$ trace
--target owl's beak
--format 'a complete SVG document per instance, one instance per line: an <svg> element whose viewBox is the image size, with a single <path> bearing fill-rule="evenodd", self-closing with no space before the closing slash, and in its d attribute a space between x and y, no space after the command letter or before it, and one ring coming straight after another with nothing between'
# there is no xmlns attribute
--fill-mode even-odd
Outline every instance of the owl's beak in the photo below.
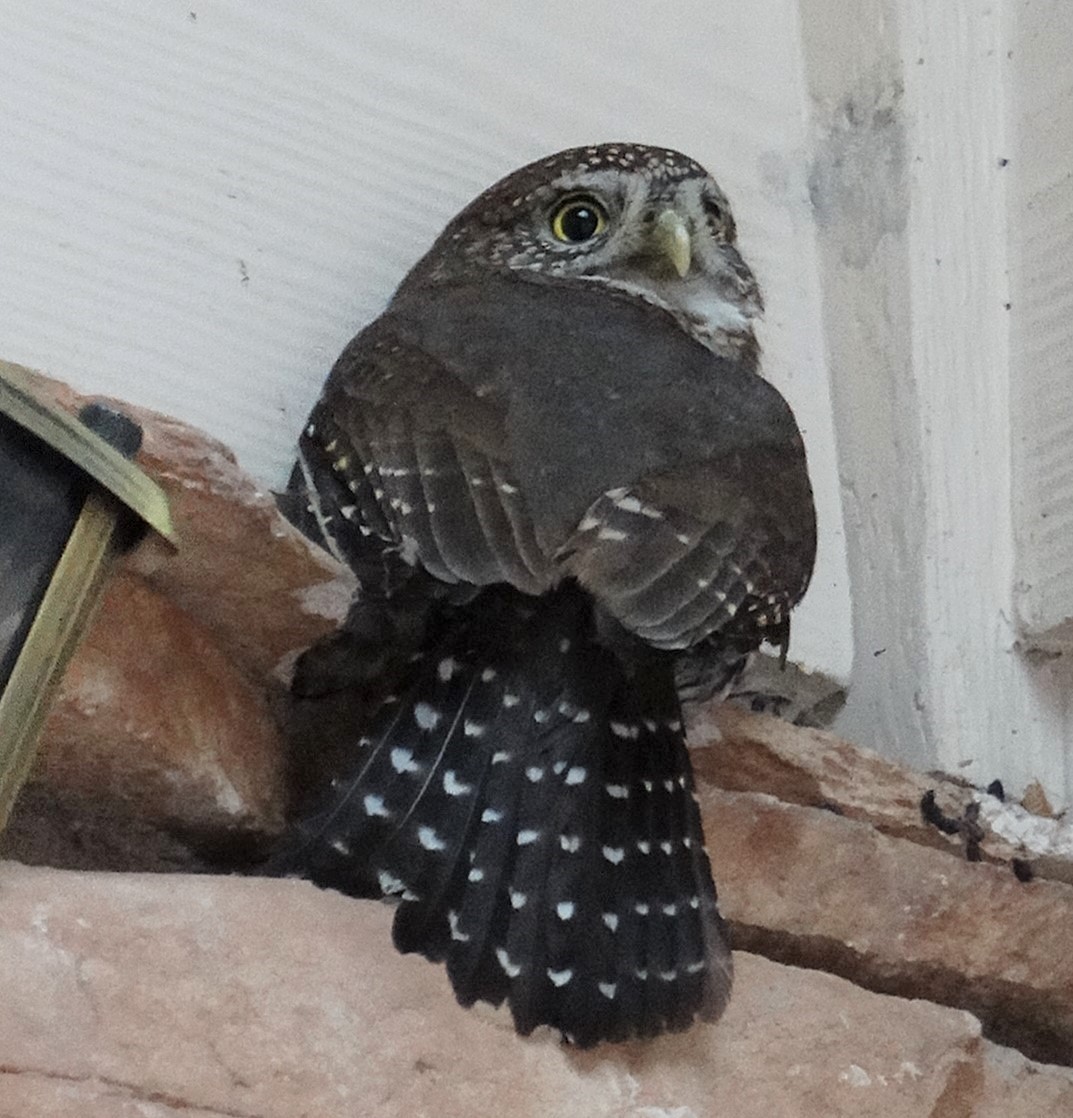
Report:
<svg viewBox="0 0 1073 1118"><path fill-rule="evenodd" d="M684 278L690 269L692 254L691 236L688 226L681 216L673 209L667 209L657 216L652 233L653 247L658 256L670 261L680 278Z"/></svg>

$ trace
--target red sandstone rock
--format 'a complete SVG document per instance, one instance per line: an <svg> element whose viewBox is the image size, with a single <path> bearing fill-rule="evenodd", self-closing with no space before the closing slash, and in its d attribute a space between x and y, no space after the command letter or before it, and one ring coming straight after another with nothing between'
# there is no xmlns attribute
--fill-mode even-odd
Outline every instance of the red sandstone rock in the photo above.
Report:
<svg viewBox="0 0 1073 1118"><path fill-rule="evenodd" d="M1069 951L1073 926L1073 887L1051 881L1019 882L1007 868L963 860L876 832L875 828L824 811L787 805L767 796L730 793L702 784L700 798L723 914L731 921L737 945L843 975L868 986L965 1007L983 1019L992 1033L1038 1056L1064 1063L1073 1062L1073 954Z"/></svg>
<svg viewBox="0 0 1073 1118"><path fill-rule="evenodd" d="M282 824L282 742L262 688L251 683L201 625L134 575L117 575L108 586L92 627L72 660L44 729L33 779L77 801L97 797L126 804L138 817L201 831L274 830Z"/></svg>
<svg viewBox="0 0 1073 1118"><path fill-rule="evenodd" d="M984 831L979 851L985 860L1009 864L1015 858L1029 861L1037 875L1073 884L1073 827L1070 823L1030 815L1017 805L1004 805L956 778L937 773L919 774L822 730L794 726L771 716L748 713L731 704L707 704L687 709L688 732L698 775L726 790L769 793L788 803L829 808L851 819L868 822L884 833L963 856L966 842L962 836L944 834L921 817L921 797L933 790L937 806L950 818L961 818L970 804L980 805L979 823Z"/></svg>
<svg viewBox="0 0 1073 1118"><path fill-rule="evenodd" d="M344 615L356 584L353 575L322 550L313 546L278 513L271 495L259 489L239 467L232 452L221 443L181 421L119 401L111 401L142 426L144 441L136 461L167 493L180 546L174 553L148 542L130 560L154 586L213 633L221 648L253 679L286 680L295 655L317 639L333 630ZM39 395L73 412L88 400L62 383L40 375L32 382Z"/></svg>
<svg viewBox="0 0 1073 1118"><path fill-rule="evenodd" d="M1073 1110L1073 1072L1036 1065L981 1041L977 1023L963 1012L867 993L840 979L738 954L736 994L722 1023L653 1042L572 1053L548 1035L518 1039L500 1013L462 1010L455 1004L442 969L395 953L389 944L390 909L292 883L236 879L64 873L6 865L0 869L0 1115L28 1118L74 1114L105 1118L241 1115L245 1118L327 1118L497 1115L610 1118L828 1118L882 1116L1039 1118Z"/></svg>
<svg viewBox="0 0 1073 1118"><path fill-rule="evenodd" d="M282 823L282 739L268 704L300 650L332 629L345 612L355 584L353 576L291 528L276 511L271 495L258 491L223 445L178 421L121 403L117 404L143 427L144 443L137 462L167 491L180 547L173 551L151 536L114 572L96 620L72 663L43 733L41 755L3 847L35 860L52 857L71 865L157 865L162 855L141 825L201 834L273 831ZM37 376L32 382L39 395L74 412L86 399L58 382ZM173 862L176 851L165 842L164 862Z"/></svg>

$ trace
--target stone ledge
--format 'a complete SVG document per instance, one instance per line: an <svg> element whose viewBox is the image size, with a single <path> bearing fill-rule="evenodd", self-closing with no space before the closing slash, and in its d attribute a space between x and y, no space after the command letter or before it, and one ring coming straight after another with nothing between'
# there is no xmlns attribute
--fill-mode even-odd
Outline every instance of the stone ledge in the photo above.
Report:
<svg viewBox="0 0 1073 1118"><path fill-rule="evenodd" d="M887 834L965 857L964 838L945 834L921 817L921 800L926 792L934 792L937 807L950 818L962 818L970 804L980 805L981 839L978 852L984 861L1008 865L1018 860L1026 861L1036 875L1073 884L1073 823L1041 817L1012 804L1005 804L956 778L940 773L919 774L823 730L799 727L770 716L749 713L730 703L687 708L688 731L697 770L714 784L729 791L768 793L788 803L828 809L853 820L866 822Z"/></svg>
<svg viewBox="0 0 1073 1118"><path fill-rule="evenodd" d="M977 1021L964 1012L865 992L844 980L738 953L735 998L722 1022L652 1042L574 1053L549 1035L518 1039L501 1013L462 1010L455 1004L442 969L392 951L388 907L355 901L299 883L232 878L74 873L4 864L0 871L0 1114L31 1118L76 1113L98 1118L192 1115L269 1118L480 1114L637 1118L913 1116L936 1118L1036 1118L1073 1109L1073 1071L1035 1064L981 1040Z"/></svg>
<svg viewBox="0 0 1073 1118"><path fill-rule="evenodd" d="M765 795L726 792L701 782L700 799L723 915L730 921L735 945L782 961L836 973L870 989L966 1008L982 1019L987 1035L1042 1060L1073 1064L1073 958L1068 949L1073 918L1073 887L1051 881L1022 883L1002 867L969 862L881 833L872 827L825 811L788 805Z"/></svg>

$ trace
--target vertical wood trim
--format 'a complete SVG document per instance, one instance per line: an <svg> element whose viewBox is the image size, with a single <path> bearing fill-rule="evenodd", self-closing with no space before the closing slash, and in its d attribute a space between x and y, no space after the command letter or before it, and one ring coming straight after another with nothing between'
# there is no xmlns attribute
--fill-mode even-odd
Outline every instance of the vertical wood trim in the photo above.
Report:
<svg viewBox="0 0 1073 1118"><path fill-rule="evenodd" d="M1015 623L1012 445L1018 434L1011 408L1011 332L1007 243L1015 255L1022 231L1006 207L1013 160L1008 144L1007 117L1018 59L1009 55L1017 14L1006 6L937 5L926 0L802 0L802 27L813 108L813 199L824 260L824 316L831 361L852 586L856 653L850 697L838 729L925 768L936 765L984 784L1000 774L1013 791L1038 778L1057 802L1070 800L1070 743L1073 739L1073 672L1063 662L1022 655ZM1039 157L1055 170L1054 146Z"/></svg>
<svg viewBox="0 0 1073 1118"><path fill-rule="evenodd" d="M911 365L909 312L907 142L896 0L802 0L801 30L811 122L810 192L821 264L823 321L831 380L853 607L854 661L847 705L836 725L845 735L922 768L934 764L928 711L919 698L928 663L926 612L921 578L923 477L917 417L921 407Z"/></svg>
<svg viewBox="0 0 1073 1118"><path fill-rule="evenodd" d="M1010 39L1010 135L1015 144L1010 154L1010 262L1013 494L1015 520L1017 617L1026 642L1034 647L1073 650L1073 69L1068 58L1073 39L1073 4L1022 0L1014 8Z"/></svg>

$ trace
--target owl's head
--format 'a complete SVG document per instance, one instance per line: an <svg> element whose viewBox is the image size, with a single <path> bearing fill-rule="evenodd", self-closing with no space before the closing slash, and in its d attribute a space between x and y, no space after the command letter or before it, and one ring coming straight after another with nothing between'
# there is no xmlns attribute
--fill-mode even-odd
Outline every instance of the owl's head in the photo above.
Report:
<svg viewBox="0 0 1073 1118"><path fill-rule="evenodd" d="M564 151L520 168L488 189L457 215L406 279L405 285L477 277L486 269L521 273L528 278L603 283L667 308L695 337L716 349L752 336L752 320L763 311L756 280L735 247L735 226L726 197L703 167L678 151L630 143L610 143Z"/></svg>

